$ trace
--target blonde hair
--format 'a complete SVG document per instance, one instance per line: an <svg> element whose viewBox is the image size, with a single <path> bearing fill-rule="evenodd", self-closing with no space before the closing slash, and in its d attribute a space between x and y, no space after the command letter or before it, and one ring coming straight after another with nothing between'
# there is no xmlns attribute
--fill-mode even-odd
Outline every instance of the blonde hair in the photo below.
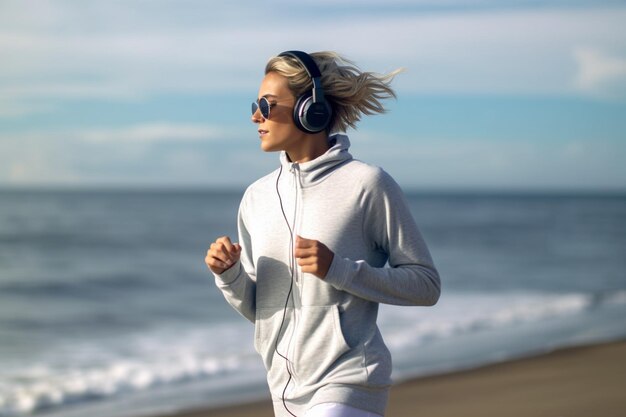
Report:
<svg viewBox="0 0 626 417"><path fill-rule="evenodd" d="M394 77L404 69L400 68L387 74L379 74L371 72L363 72L351 61L335 52L328 51L309 53L317 65L322 75L321 82L325 97L332 108L332 115L328 130L343 132L349 127L356 128L356 124L363 114L370 115L387 112L380 100L397 97L390 84ZM313 84L311 79L302 65L297 59L289 56L277 56L271 58L266 65L265 73L274 72L286 77L288 81L289 88L296 97L312 89Z"/></svg>

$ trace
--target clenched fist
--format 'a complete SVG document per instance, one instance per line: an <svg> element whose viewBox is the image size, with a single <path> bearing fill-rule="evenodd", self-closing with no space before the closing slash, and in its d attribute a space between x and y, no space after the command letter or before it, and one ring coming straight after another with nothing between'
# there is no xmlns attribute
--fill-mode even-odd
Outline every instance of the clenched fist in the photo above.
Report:
<svg viewBox="0 0 626 417"><path fill-rule="evenodd" d="M296 239L295 255L298 264L303 272L311 273L319 278L324 279L327 274L335 254L323 244L316 240L306 239L298 235Z"/></svg>
<svg viewBox="0 0 626 417"><path fill-rule="evenodd" d="M237 243L233 244L228 236L222 236L213 243L211 244L206 256L205 261L210 270L217 274L221 274L232 266L240 259L241 251L241 246Z"/></svg>

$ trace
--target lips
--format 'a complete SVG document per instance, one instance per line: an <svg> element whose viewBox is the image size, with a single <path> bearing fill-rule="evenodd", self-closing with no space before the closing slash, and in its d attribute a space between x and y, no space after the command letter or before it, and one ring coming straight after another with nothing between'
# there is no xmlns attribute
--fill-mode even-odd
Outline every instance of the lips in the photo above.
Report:
<svg viewBox="0 0 626 417"><path fill-rule="evenodd" d="M267 134L268 132L267 130L259 129L258 128L258 132L260 136L263 136Z"/></svg>

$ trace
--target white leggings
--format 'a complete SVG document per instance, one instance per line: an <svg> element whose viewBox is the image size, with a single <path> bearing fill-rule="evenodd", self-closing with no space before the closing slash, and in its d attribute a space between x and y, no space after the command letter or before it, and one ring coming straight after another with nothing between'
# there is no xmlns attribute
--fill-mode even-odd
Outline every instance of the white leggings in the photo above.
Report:
<svg viewBox="0 0 626 417"><path fill-rule="evenodd" d="M304 417L384 417L378 414L359 409L347 405L336 403L322 403L313 407L307 411Z"/></svg>

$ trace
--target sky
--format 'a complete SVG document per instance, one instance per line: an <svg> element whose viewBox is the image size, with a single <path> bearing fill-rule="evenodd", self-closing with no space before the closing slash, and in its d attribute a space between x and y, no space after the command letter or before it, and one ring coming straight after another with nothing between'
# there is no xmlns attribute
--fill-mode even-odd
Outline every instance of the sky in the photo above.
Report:
<svg viewBox="0 0 626 417"><path fill-rule="evenodd" d="M362 70L384 73L401 67L405 69L393 82L398 98L387 102L388 114L364 117L356 130L348 130L353 157L386 169L405 190L626 190L626 1L436 0L365 0L271 1L137 0L86 1L0 0L0 187L207 187L240 189L278 167L278 154L261 151L255 125L250 122L250 104L256 97L267 59L287 49L308 51L335 50L355 62Z"/></svg>

